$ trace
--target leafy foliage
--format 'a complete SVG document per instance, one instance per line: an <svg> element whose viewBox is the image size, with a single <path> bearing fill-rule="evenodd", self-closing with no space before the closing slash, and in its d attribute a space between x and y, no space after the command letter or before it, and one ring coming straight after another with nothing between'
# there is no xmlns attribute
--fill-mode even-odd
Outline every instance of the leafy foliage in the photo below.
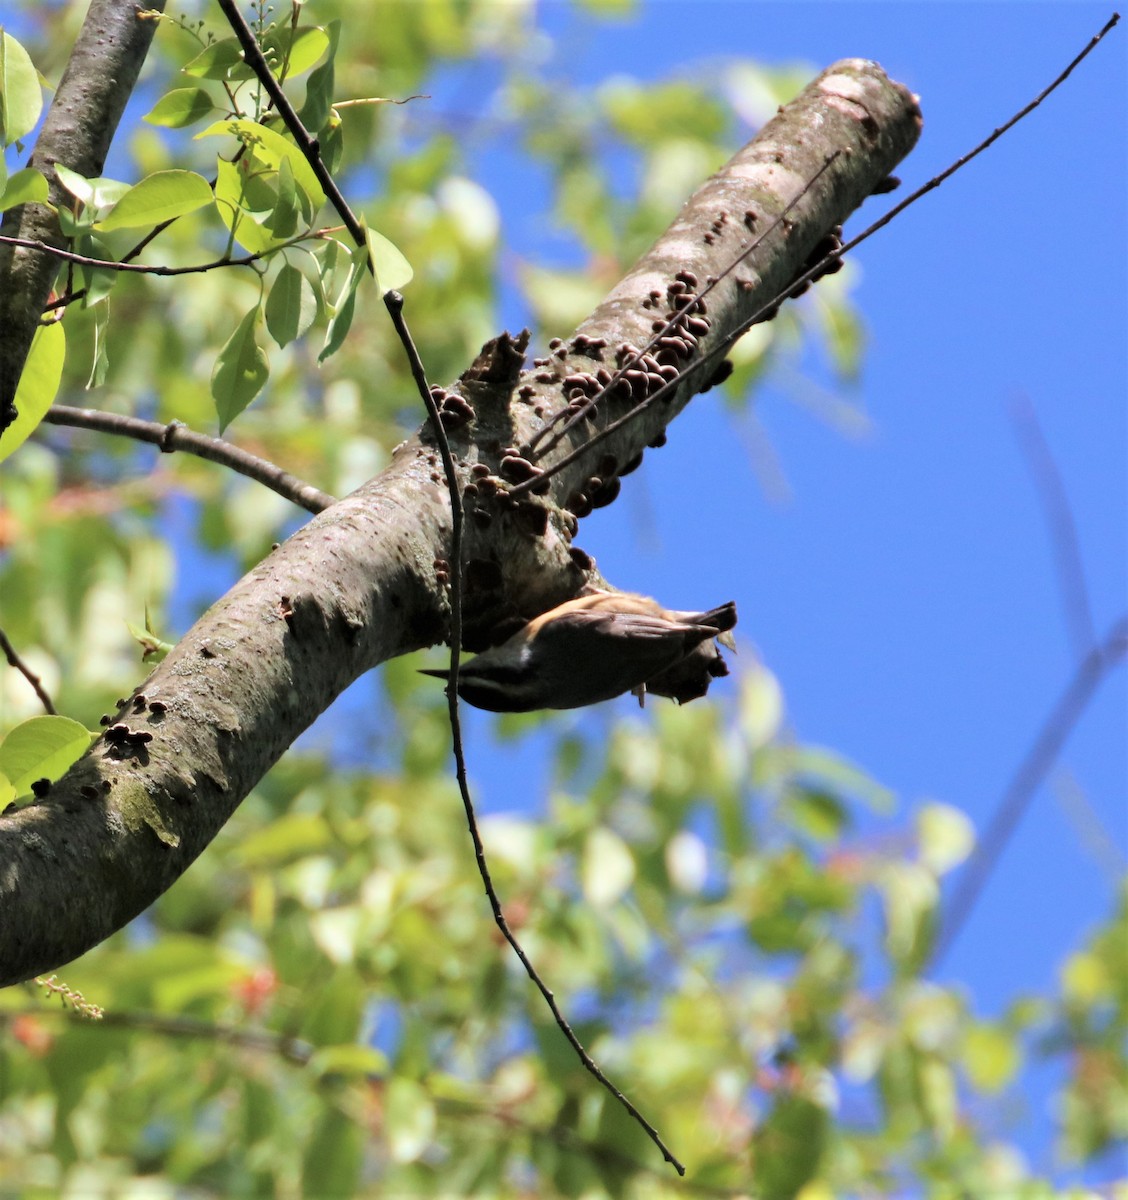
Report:
<svg viewBox="0 0 1128 1200"><path fill-rule="evenodd" d="M1128 1019L1125 907L1064 966L1059 996L1029 1000L996 1019L926 974L944 876L971 850L967 821L947 805L926 805L890 837L891 796L858 767L788 734L780 685L761 667L744 668L735 712L707 703L578 726L521 718L497 726L514 750L552 735L544 814L492 811L483 835L509 920L597 1058L691 1164L684 1188L659 1168L651 1147L576 1062L490 923L449 773L446 711L417 685L411 663L394 663L340 710L363 766L344 766L344 744L293 750L250 796L215 844L143 919L69 968L66 982L106 1010L100 1022L49 1005L30 987L0 992L0 1176L25 1194L126 1193L144 1186L192 1195L742 1195L809 1200L852 1193L1048 1197L1007 1141L1006 1105L1021 1104L1023 1070L1049 1053L1065 1063L1060 1126L1064 1152L1083 1162L1128 1136L1128 1078L1120 1035ZM77 252L116 261L165 221L144 260L185 267L248 252L262 258L173 280L75 267L65 366L61 324L41 330L19 403L28 435L54 397L78 403L96 365L98 407L235 430L246 445L341 494L377 471L416 414L410 380L363 279L369 249L382 288L415 281L414 331L434 379L456 375L498 325L498 208L476 179L475 138L424 101L386 103L444 83L444 67L475 55L493 61L503 130L480 145L518 144L548 184L547 220L569 240L572 261L513 265L529 318L547 334L584 314L736 141L728 104L704 83L618 80L580 96L524 67L528 44L544 36L531 5L438 0L357 10L326 1L260 31L279 78L304 81L304 116L374 233L358 252L320 214L325 194L294 145L273 124L231 38L166 19L155 47L157 84L114 172L135 180L63 178L75 202L65 218ZM64 709L90 727L138 670L134 629L183 629L211 592L261 556L295 519L276 499L193 460L45 428L25 444L15 428L0 517L2 624ZM857 367L861 335L841 274L803 305L743 341L726 394L735 409L768 363L817 338L846 376ZM38 114L24 60L6 35L2 74L7 145L28 134ZM0 676L4 732L36 711L22 679ZM744 81L782 99L792 81L748 65ZM19 171L7 178L16 203L40 185ZM59 48L25 39L48 75Z"/></svg>

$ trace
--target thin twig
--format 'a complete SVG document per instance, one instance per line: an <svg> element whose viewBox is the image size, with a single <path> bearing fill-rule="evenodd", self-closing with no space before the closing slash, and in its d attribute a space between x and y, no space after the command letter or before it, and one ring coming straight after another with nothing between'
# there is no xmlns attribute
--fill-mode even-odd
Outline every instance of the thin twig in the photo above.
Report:
<svg viewBox="0 0 1128 1200"><path fill-rule="evenodd" d="M254 72L314 173L327 197L340 216L357 245L366 245L366 237L362 226L321 157L318 140L304 126L271 70L253 33L233 0L218 0L218 4L241 47L246 65Z"/></svg>
<svg viewBox="0 0 1128 1200"><path fill-rule="evenodd" d="M508 926L490 876L468 786L458 711L457 681L461 636L461 561L462 509L455 466L422 363L403 317L403 297L396 291L387 291L382 298L407 354L414 380L425 405L443 463L452 510L451 589L451 666L448 684L448 699L457 777L474 846L475 856L497 926L547 1003L557 1023L587 1070L610 1092L643 1129L681 1176L686 1170L666 1146L656 1130L606 1076L580 1043L544 982ZM243 49L245 61L254 71L314 171L325 192L359 246L367 243L364 232L320 156L317 140L308 133L271 72L252 33L232 0L217 0ZM374 275L374 266L369 255L368 266Z"/></svg>
<svg viewBox="0 0 1128 1200"><path fill-rule="evenodd" d="M1124 614L1114 625L1102 643L1096 644L1082 660L1046 719L1003 794L985 833L963 872L958 886L948 906L947 919L938 937L932 959L933 968L943 959L964 927L988 879L1021 818L1099 684L1115 665L1128 655L1128 614Z"/></svg>
<svg viewBox="0 0 1128 1200"><path fill-rule="evenodd" d="M82 428L123 436L158 446L163 453L183 451L227 467L262 484L310 513L319 513L336 502L335 497L296 477L268 461L221 439L194 432L181 422L175 420L166 424L99 410L54 405L45 413L44 422L52 425Z"/></svg>
<svg viewBox="0 0 1128 1200"><path fill-rule="evenodd" d="M470 792L462 739L457 687L461 640L461 547L464 515L455 472L455 466L441 422L435 397L431 394L422 363L402 317L403 296L393 290L384 297L392 320L409 355L413 377L426 406L443 461L452 511L452 531L450 561L450 663L447 688L448 709L457 781L474 850L476 864L497 926L547 1004L557 1025L576 1053L584 1066L639 1124L681 1176L686 1169L666 1146L656 1129L647 1121L633 1104L608 1078L577 1037L549 989L509 926L492 880Z"/></svg>
<svg viewBox="0 0 1128 1200"><path fill-rule="evenodd" d="M310 1044L289 1035L182 1015L175 1016L152 1012L116 1010L103 1010L96 1022L85 1028L124 1029L170 1037L206 1039L244 1048L275 1053L295 1065L307 1066L315 1050ZM29 1016L39 1020L52 1017L74 1020L76 1015L64 1008L36 1006L25 1010L9 1010L0 1015L0 1024L10 1022L20 1016Z"/></svg>
<svg viewBox="0 0 1128 1200"><path fill-rule="evenodd" d="M598 404L614 389L629 370L637 367L644 356L652 352L662 339L685 324L696 309L691 305L674 313L642 349L621 364L612 377L581 411L574 414L537 454L538 458L550 452L573 427L586 419ZM710 280L697 298L698 302L703 301L735 270L753 254L772 232L782 225L791 211L809 192L815 184L838 157L841 152L836 150L827 156L822 165L763 231L716 277ZM565 409L558 413L530 439L528 450L535 450L540 440L569 410ZM685 374L700 363L693 363L672 382L676 385Z"/></svg>
<svg viewBox="0 0 1128 1200"><path fill-rule="evenodd" d="M267 251L250 254L236 258L226 257L201 264L175 267L156 264L144 264L125 261L99 259L56 247L42 241L0 234L0 243L35 250L69 263L89 268L166 277L202 273L224 267L249 266L276 253L284 248L308 237L315 237L320 235L311 231ZM52 308L57 306L58 302L53 300L47 307Z"/></svg>
<svg viewBox="0 0 1128 1200"><path fill-rule="evenodd" d="M40 677L33 672L22 659L2 629L0 629L0 648L3 652L10 666L21 673L35 692L44 708L49 715L57 715L57 711L49 695L43 686Z"/></svg>
<svg viewBox="0 0 1128 1200"><path fill-rule="evenodd" d="M1044 511L1051 542L1066 623L1076 658L1081 659L1095 645L1095 631L1074 517L1057 467L1043 434L1032 404L1024 397L1010 405L1011 422L1035 484L1035 489Z"/></svg>
<svg viewBox="0 0 1128 1200"><path fill-rule="evenodd" d="M828 266L846 255L892 221L895 217L935 188L985 150L1043 102L1073 71L1119 21L1119 14L1114 13L1102 28L1051 84L1022 109L970 151L908 196L851 240L825 255L822 259L796 278L688 368L696 370L702 365L725 355L735 342L801 285L825 273ZM596 432L581 445L544 470L538 477L510 488L510 495L516 498L573 463L610 435L634 419L654 403L666 397L682 383L680 375L645 398L622 417Z"/></svg>

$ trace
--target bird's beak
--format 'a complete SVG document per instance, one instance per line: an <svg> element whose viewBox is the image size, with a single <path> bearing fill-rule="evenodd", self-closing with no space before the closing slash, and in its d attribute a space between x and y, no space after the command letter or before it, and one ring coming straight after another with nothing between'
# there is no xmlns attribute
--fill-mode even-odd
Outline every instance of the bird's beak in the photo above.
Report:
<svg viewBox="0 0 1128 1200"><path fill-rule="evenodd" d="M419 669L417 672L428 676L441 679L445 681L449 681L449 669Z"/></svg>

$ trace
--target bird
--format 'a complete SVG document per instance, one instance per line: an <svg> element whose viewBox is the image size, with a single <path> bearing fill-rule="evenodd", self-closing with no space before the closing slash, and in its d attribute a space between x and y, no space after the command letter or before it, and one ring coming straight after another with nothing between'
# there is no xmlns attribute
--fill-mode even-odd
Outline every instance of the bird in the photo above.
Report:
<svg viewBox="0 0 1128 1200"><path fill-rule="evenodd" d="M651 598L633 593L600 591L569 600L533 618L502 643L479 654L460 666L457 683L458 696L473 706L493 712L525 712L546 709L572 709L598 703L633 691L641 702L647 692L685 702L705 694L711 679L729 673L716 645L717 638L732 649L731 631L738 620L734 601L703 612L668 611ZM420 673L449 681L449 669L426 669Z"/></svg>

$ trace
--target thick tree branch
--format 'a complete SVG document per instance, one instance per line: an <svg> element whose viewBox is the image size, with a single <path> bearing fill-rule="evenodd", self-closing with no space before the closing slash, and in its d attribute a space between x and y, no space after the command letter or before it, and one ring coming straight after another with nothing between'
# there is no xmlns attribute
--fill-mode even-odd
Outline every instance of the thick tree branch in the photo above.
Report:
<svg viewBox="0 0 1128 1200"><path fill-rule="evenodd" d="M48 179L51 202L60 207L70 199L55 177L54 166L58 161L87 178L100 175L113 136L150 45L157 21L139 18L140 6L132 0L92 0L76 43L54 97L28 165L40 169ZM8 422L20 376L36 328L46 305L60 264L54 256L23 246L0 245L0 432ZM7 212L0 230L6 235L61 248L66 245L56 217L45 205L29 204ZM145 7L163 10L163 1Z"/></svg>
<svg viewBox="0 0 1128 1200"><path fill-rule="evenodd" d="M306 727L359 675L388 659L441 640L449 631L446 587L451 511L441 464L426 432L400 447L384 473L310 521L209 610L118 712L116 723L41 801L0 818L0 985L55 969L121 927L169 887L208 844L246 794ZM917 140L920 117L914 98L869 62L849 59L827 70L693 196L667 232L553 358L522 373L525 338L498 337L450 389L437 389L438 410L456 458L467 516L464 573L467 646L484 640L503 614L530 616L574 594L590 576L591 561L570 543L585 505L612 497L618 480L713 372L695 357L800 275L822 239L877 187ZM517 452L552 415L576 400L574 375L594 374L620 343L645 344L656 321L690 289L676 277L717 278L753 237L748 225L767 224L813 179L834 150L841 152L747 264L717 286L683 350L683 378L669 403L659 403L528 496L514 501L506 487L538 470ZM630 396L614 396L593 414L596 428L630 408ZM584 441L579 425L553 451L562 455Z"/></svg>

